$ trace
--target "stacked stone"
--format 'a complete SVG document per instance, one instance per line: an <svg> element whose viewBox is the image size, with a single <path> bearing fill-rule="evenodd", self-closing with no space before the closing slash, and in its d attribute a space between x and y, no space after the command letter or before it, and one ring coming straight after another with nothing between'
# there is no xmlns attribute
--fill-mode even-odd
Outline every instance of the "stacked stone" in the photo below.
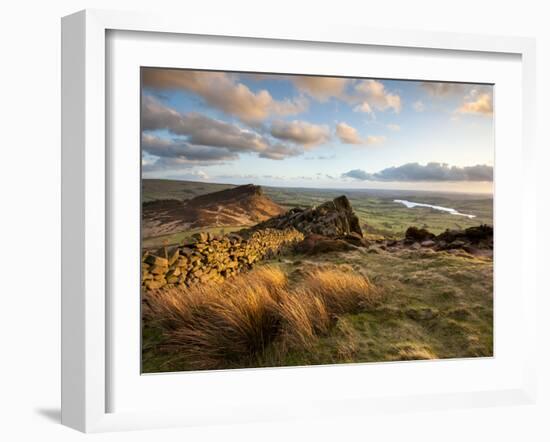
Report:
<svg viewBox="0 0 550 442"><path fill-rule="evenodd" d="M290 244L303 240L303 234L295 229L291 228L280 230L268 228L251 232L247 239L233 233L219 238L206 233L199 233L193 236L194 242L176 248L165 257L156 256L146 252L142 258L142 286L146 289L150 290L169 285L189 286L197 283L214 282L219 282L238 273L244 269L248 269L255 263L267 257L279 253L282 248Z"/></svg>

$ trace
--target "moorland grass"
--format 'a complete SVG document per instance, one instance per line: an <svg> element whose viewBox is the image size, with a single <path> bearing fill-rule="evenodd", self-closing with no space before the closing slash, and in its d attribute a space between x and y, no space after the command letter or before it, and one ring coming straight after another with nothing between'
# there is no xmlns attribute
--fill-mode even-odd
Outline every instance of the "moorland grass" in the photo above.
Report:
<svg viewBox="0 0 550 442"><path fill-rule="evenodd" d="M192 289L163 293L161 303L155 300L159 293L147 294L144 304L143 337L143 372L190 370L202 367L232 368L326 364L345 362L373 362L418 359L493 356L493 259L458 253L436 252L428 249L391 252L372 247L365 251L333 252L312 256L288 254L259 265L251 274L263 272L261 277L249 279L242 275L215 288L196 287ZM383 238L401 238L407 227L414 225L438 233L448 228L463 228L493 221L492 197L429 193L395 194L366 192L349 192L348 197L359 218L366 238L372 241ZM143 185L144 200L163 198L187 198L219 189L210 184L153 180ZM340 195L343 191L265 188L266 195L285 207L309 207ZM328 282L322 284L313 277L322 278L335 268L340 273L369 276L354 283L369 286L371 298L377 293L385 294L374 304L357 302L352 290L341 297L334 297L342 280L330 282L332 289L327 293ZM393 197L454 208L465 213L475 214L477 218L458 217L426 208L408 209L393 201ZM187 237L188 231L173 236L151 239L156 244L178 242ZM174 313L170 307L171 302L181 309ZM267 281L267 289L261 287L260 279ZM244 306L236 301L247 298ZM317 271L321 267L325 268L321 276ZM226 232L238 227L224 227ZM206 318L214 319L214 323L208 324ZM154 313L147 304L155 305Z"/></svg>
<svg viewBox="0 0 550 442"><path fill-rule="evenodd" d="M171 363L189 369L217 369L258 365L272 346L276 346L278 357L284 359L286 352L312 349L319 337L326 335L336 323L339 315L366 310L376 304L381 295L363 275L349 273L335 268L310 270L299 284L291 287L284 271L275 266L262 266L250 272L228 280L221 284L196 285L189 288L174 287L146 293L144 300L146 307L146 322L155 326L159 330L163 349L172 355Z"/></svg>
<svg viewBox="0 0 550 442"><path fill-rule="evenodd" d="M420 359L491 356L493 352L492 260L454 255L443 252L411 254L407 251L392 253L382 251L375 254L364 252L333 253L314 258L293 255L277 258L219 286L197 287L190 290L171 290L147 294L144 301L143 354L143 372L177 371L216 367L225 368L299 366L348 362L372 362ZM353 295L357 287L368 287L367 297ZM344 293L343 300L333 301L337 292ZM209 299L220 299L220 303L209 305ZM258 288L253 296L249 293L251 286ZM149 304L155 305L155 312L150 312ZM244 306L236 300L248 299ZM262 318L251 323L250 317ZM185 326L175 333L180 323ZM159 296L160 303L151 303Z"/></svg>

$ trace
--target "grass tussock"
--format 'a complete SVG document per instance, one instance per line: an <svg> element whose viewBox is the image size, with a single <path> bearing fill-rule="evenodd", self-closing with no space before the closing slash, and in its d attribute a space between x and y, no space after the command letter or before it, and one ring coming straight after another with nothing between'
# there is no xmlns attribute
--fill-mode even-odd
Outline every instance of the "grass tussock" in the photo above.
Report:
<svg viewBox="0 0 550 442"><path fill-rule="evenodd" d="M317 336L326 334L331 326L332 320L331 315L324 301L318 296L302 288L298 288L292 292L288 292L283 296L279 305L279 312L281 316L281 335L283 343L290 348L310 348Z"/></svg>
<svg viewBox="0 0 550 442"><path fill-rule="evenodd" d="M308 272L302 284L304 288L320 297L328 309L332 314L355 313L363 310L373 305L377 300L379 295L367 278L355 273L347 272L343 272L337 269L326 269L320 268Z"/></svg>
<svg viewBox="0 0 550 442"><path fill-rule="evenodd" d="M216 369L253 364L275 341L280 349L292 349L311 348L318 337L326 334L335 323L338 315L356 312L371 306L379 296L365 277L336 269L321 269L310 271L299 285L291 286L284 272L275 266L262 266L249 273L227 280L223 284L199 285L188 288L170 288L147 293L144 300L147 306L148 320L162 329L164 346L183 361L187 369Z"/></svg>

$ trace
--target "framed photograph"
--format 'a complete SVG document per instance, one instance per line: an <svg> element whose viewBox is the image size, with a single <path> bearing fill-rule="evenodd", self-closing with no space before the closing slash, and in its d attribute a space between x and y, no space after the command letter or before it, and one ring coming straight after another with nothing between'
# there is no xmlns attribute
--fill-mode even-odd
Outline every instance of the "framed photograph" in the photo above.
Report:
<svg viewBox="0 0 550 442"><path fill-rule="evenodd" d="M83 432L367 414L375 412L531 403L536 393L533 356L535 306L534 267L525 265L530 246L524 241L535 222L533 174L534 42L530 39L330 27L293 28L231 24L221 27L198 19L183 26L176 18L102 11L85 11L63 18L63 44L62 422Z"/></svg>

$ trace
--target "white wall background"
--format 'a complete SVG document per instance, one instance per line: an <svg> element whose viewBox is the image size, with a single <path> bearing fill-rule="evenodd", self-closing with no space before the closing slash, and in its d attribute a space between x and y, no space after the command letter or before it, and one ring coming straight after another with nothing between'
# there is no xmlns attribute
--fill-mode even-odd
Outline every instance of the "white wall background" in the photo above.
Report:
<svg viewBox="0 0 550 442"><path fill-rule="evenodd" d="M120 0L61 0L53 1L14 0L3 4L0 14L0 203L0 419L0 439L8 441L31 440L73 441L91 437L100 441L205 440L211 441L348 440L462 441L467 440L531 441L550 440L549 323L546 312L550 309L548 283L539 281L540 309L540 397L537 405L531 406L370 416L366 418L315 422L299 422L178 430L167 430L86 436L59 425L60 291L60 17L83 8L168 11L181 15L182 22L191 21L194 15L215 15L231 20L237 16L259 21L291 20L297 22L339 23L377 27L531 36L536 37L538 46L538 135L539 217L539 233L533 232L533 240L538 242L540 276L549 263L545 251L550 249L544 221L548 224L548 209L544 204L549 187L547 123L550 119L548 108L550 73L550 30L545 2L533 0L510 2L461 0L456 2L399 0L375 2L345 0L317 1L280 0L247 2L243 0L168 1Z"/></svg>

